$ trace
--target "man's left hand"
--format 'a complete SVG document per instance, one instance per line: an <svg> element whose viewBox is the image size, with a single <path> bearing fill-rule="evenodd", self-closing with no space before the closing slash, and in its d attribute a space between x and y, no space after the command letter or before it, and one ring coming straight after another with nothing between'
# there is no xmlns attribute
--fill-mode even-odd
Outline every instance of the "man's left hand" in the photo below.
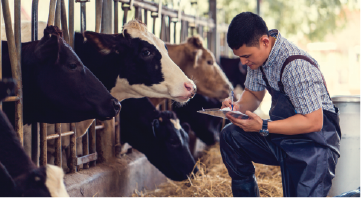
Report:
<svg viewBox="0 0 361 198"><path fill-rule="evenodd" d="M227 113L226 116L234 125L238 126L244 130L246 132L259 132L262 128L263 121L259 116L255 114L250 111L246 111L245 114L249 116L249 119L242 119L231 116L231 113Z"/></svg>

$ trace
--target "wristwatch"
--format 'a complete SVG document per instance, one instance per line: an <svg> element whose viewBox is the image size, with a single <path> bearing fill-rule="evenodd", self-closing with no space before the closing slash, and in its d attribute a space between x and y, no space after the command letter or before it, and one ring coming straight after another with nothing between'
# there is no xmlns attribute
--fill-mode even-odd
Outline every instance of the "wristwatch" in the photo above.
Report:
<svg viewBox="0 0 361 198"><path fill-rule="evenodd" d="M268 136L269 135L268 126L268 120L263 120L262 129L258 132L263 136Z"/></svg>

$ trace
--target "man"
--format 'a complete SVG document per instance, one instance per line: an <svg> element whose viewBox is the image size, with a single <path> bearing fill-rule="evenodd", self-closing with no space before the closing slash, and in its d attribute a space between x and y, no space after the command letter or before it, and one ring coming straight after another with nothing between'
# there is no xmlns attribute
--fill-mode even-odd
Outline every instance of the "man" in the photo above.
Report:
<svg viewBox="0 0 361 198"><path fill-rule="evenodd" d="M270 165L277 165L281 167L283 190L284 196L300 196L304 197L313 196L326 197L331 186L331 181L334 176L335 168L339 155L339 145L341 134L339 125L338 110L333 104L329 96L322 74L316 61L308 54L281 36L280 32L274 29L269 31L263 19L257 15L249 12L243 12L236 16L232 21L228 29L227 40L229 46L233 51L235 55L240 57L242 63L248 66L245 89L239 101L234 103L233 110L244 112L248 115L250 119L237 119L228 114L227 118L232 122L222 130L220 143L222 158L232 179L232 191L234 196L260 196L254 173L255 171L252 162ZM272 105L269 113L271 121L263 120L252 112L257 109L265 94L267 89L272 97ZM222 108L232 106L229 98L222 103Z"/></svg>

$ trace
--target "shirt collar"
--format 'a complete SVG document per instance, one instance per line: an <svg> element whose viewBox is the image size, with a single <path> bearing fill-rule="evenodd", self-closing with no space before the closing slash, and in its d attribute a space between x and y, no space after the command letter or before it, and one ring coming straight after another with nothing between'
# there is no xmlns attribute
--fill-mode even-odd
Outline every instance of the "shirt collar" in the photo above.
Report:
<svg viewBox="0 0 361 198"><path fill-rule="evenodd" d="M281 43L283 42L283 38L280 33L277 29L273 29L269 31L269 34L275 33L279 33L277 35L277 37L267 60L262 66L264 68L272 66L274 61L275 61L280 49L281 49Z"/></svg>

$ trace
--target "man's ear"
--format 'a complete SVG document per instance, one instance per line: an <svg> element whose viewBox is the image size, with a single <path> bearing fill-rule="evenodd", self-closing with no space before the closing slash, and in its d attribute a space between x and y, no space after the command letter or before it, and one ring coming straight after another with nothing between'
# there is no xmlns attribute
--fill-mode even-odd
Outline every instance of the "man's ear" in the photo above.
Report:
<svg viewBox="0 0 361 198"><path fill-rule="evenodd" d="M93 44L98 50L101 54L106 55L116 50L115 48L117 43L117 39L118 35L105 34L88 31L86 31L83 33L86 40L86 42Z"/></svg>
<svg viewBox="0 0 361 198"><path fill-rule="evenodd" d="M17 196L13 193L15 193L15 184L12 178L5 167L4 167L2 163L0 161L0 197L2 197Z"/></svg>

